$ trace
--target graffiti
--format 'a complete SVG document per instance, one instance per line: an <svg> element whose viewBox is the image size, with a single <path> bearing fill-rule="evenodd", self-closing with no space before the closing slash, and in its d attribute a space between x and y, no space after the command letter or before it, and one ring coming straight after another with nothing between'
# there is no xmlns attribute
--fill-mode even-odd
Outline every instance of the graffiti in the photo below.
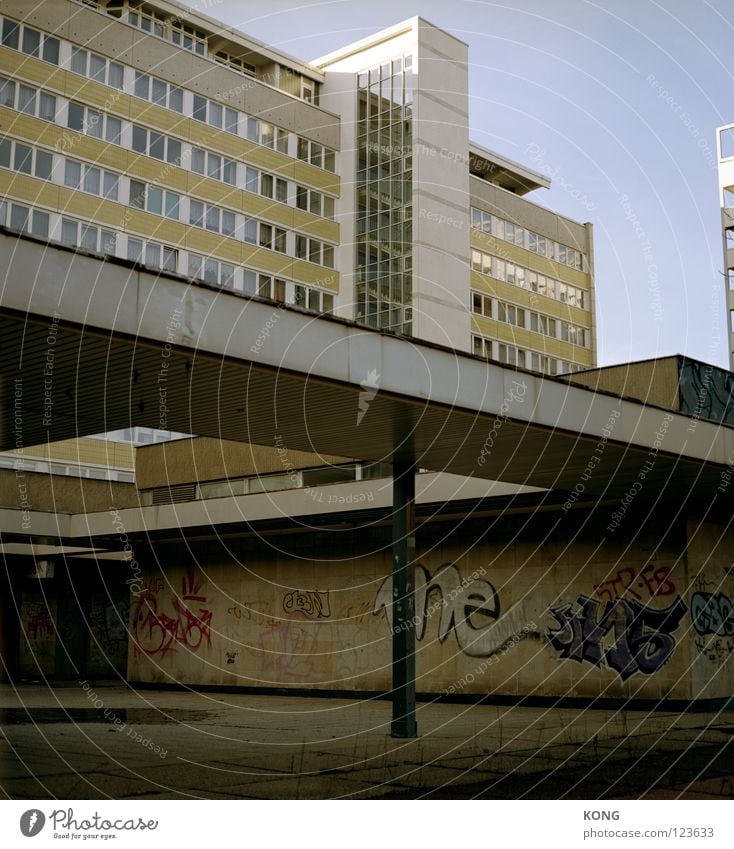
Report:
<svg viewBox="0 0 734 849"><path fill-rule="evenodd" d="M244 601L241 605L235 605L227 609L227 614L238 621L243 620L252 620L254 615L258 614L258 611L255 606L255 602Z"/></svg>
<svg viewBox="0 0 734 849"><path fill-rule="evenodd" d="M675 594L676 588L671 575L672 569L668 567L649 563L639 570L634 567L624 567L617 572L615 576L604 581L594 586L594 592L600 598L606 598L611 601L618 597L627 595L632 596L639 601L649 598L671 596Z"/></svg>
<svg viewBox="0 0 734 849"><path fill-rule="evenodd" d="M701 635L716 635L724 637L734 636L734 609L728 596L722 593L715 594L708 592L695 592L691 598L691 617L695 631Z"/></svg>
<svg viewBox="0 0 734 849"><path fill-rule="evenodd" d="M712 640L706 640L701 636L696 636L694 643L697 651L700 657L704 658L719 667L725 665L731 656L734 655L734 640L730 638L723 639L719 638Z"/></svg>
<svg viewBox="0 0 734 849"><path fill-rule="evenodd" d="M315 654L317 643L317 630L320 626L312 624L306 629L295 622L286 622L273 620L271 625L260 634L258 640L263 671L273 671L285 677L305 680L315 671Z"/></svg>
<svg viewBox="0 0 734 849"><path fill-rule="evenodd" d="M433 576L421 565L415 566L415 615L412 620L417 640L422 640L425 633L427 619L434 610L440 610L438 633L439 642L443 643L453 629L461 651L469 656L480 657L489 655L496 647L496 637L491 627L500 616L500 602L495 588L487 581L476 579L476 573L463 580L456 566L448 563L440 567ZM376 596L373 612L377 616L383 608L389 624L393 628L392 604L393 600L393 583L391 575L382 584ZM439 599L430 604L430 596L435 593L439 593Z"/></svg>
<svg viewBox="0 0 734 849"><path fill-rule="evenodd" d="M165 655L174 651L180 645L195 653L202 647L209 648L211 644L211 633L212 611L203 607L198 607L198 612L193 609L192 603L206 604L208 598L201 594L201 584L193 573L189 573L182 578L182 593L180 597L174 596L171 601L175 616L171 617L158 609L157 593L145 589L138 597L134 611L132 624L135 649L148 655Z"/></svg>
<svg viewBox="0 0 734 849"><path fill-rule="evenodd" d="M687 608L680 595L669 607L659 610L642 605L638 601L619 598L605 602L603 609L601 601L580 595L577 600L578 607L574 610L571 604L549 610L557 622L558 627L549 629L548 638L551 645L558 651L561 658L582 662L587 661L599 667L605 665L617 672L623 681L638 672L647 675L658 672L672 655L677 643L673 633L679 626Z"/></svg>
<svg viewBox="0 0 734 849"><path fill-rule="evenodd" d="M283 599L283 608L286 613L300 613L306 617L314 619L331 617L329 592L295 590L285 595Z"/></svg>
<svg viewBox="0 0 734 849"><path fill-rule="evenodd" d="M91 670L97 673L105 672L111 664L120 671L124 671L127 655L127 625L129 617L129 596L124 596L111 601L105 598L93 598L89 614L89 625L92 637L89 644L88 672Z"/></svg>
<svg viewBox="0 0 734 849"><path fill-rule="evenodd" d="M29 641L44 641L51 638L55 635L55 627L48 610L44 606L40 605L35 609L30 609L25 630Z"/></svg>
<svg viewBox="0 0 734 849"><path fill-rule="evenodd" d="M226 658L226 662L228 665L235 664L236 660L238 656L239 652L231 651L226 651L225 654Z"/></svg>

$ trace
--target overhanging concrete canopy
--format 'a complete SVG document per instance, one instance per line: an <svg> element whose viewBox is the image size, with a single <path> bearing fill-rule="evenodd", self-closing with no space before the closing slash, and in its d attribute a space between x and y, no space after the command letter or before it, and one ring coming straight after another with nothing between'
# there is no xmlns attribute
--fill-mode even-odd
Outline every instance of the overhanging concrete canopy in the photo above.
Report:
<svg viewBox="0 0 734 849"><path fill-rule="evenodd" d="M367 330L347 321L320 317L169 275L158 276L118 260L104 260L4 232L0 233L0 255L4 272L0 302L0 332L5 416L0 427L1 449L90 434L134 424L282 447L284 469L289 448L375 460L415 458L418 467L572 492L583 480L584 494L611 497L626 492L651 456L655 463L644 478L652 494L712 496L734 451L734 430L498 365L437 346Z"/></svg>

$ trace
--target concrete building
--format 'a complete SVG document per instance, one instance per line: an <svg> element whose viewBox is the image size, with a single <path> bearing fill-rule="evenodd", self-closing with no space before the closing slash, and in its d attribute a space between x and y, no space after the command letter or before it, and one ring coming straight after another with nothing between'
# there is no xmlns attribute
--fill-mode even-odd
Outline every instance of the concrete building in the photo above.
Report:
<svg viewBox="0 0 734 849"><path fill-rule="evenodd" d="M734 370L734 125L727 125L717 129L717 146L719 162L718 168L724 260L725 299L728 336L728 351L730 368Z"/></svg>
<svg viewBox="0 0 734 849"><path fill-rule="evenodd" d="M467 46L418 17L308 64L295 59L176 3L103 0L98 2L6 0L2 9L0 100L3 134L0 146L0 224L60 242L323 313L329 313L553 375L595 365L592 227L567 220L526 199L528 192L551 185L545 177L471 143L469 136Z"/></svg>
<svg viewBox="0 0 734 849"><path fill-rule="evenodd" d="M679 359L654 365L664 380L635 367L634 387L654 386L655 398L629 392L624 375L595 370L594 299L592 229L533 204L526 195L550 184L543 176L469 140L466 45L421 19L411 20L307 65L175 4L6 1L2 7L0 58L0 254L4 275L0 308L5 418L0 419L0 449L8 452L134 426L194 436L136 450L136 483L69 478L49 494L48 474L0 469L3 558L2 654L11 677L122 677L134 682L355 691L405 690L415 663L419 691L448 694L675 700L727 699L732 691L732 539L726 503L733 459L729 403L692 403ZM700 381L702 365L692 366L706 393L731 377Z"/></svg>

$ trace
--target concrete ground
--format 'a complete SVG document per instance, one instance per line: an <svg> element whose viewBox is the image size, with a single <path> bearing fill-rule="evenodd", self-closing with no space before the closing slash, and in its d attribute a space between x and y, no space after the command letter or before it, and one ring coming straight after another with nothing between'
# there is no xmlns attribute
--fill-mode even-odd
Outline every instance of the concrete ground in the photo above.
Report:
<svg viewBox="0 0 734 849"><path fill-rule="evenodd" d="M40 685L0 686L0 793L13 799L246 798L642 798L734 798L733 750L734 714L656 712L427 703L418 703L419 739L406 741L389 737L391 706L387 701L130 689L105 685L48 687Z"/></svg>

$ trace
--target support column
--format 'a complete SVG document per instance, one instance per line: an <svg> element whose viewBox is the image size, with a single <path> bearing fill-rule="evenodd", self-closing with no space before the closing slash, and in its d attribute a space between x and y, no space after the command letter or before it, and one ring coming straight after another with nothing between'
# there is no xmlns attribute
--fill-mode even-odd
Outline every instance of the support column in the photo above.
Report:
<svg viewBox="0 0 734 849"><path fill-rule="evenodd" d="M415 467L413 462L395 461L393 465L393 536L392 545L393 561L392 576L393 580L392 633L393 658L392 675L392 703L393 707L391 736L402 738L413 738L418 736L415 712L415 639L414 606L415 510Z"/></svg>

